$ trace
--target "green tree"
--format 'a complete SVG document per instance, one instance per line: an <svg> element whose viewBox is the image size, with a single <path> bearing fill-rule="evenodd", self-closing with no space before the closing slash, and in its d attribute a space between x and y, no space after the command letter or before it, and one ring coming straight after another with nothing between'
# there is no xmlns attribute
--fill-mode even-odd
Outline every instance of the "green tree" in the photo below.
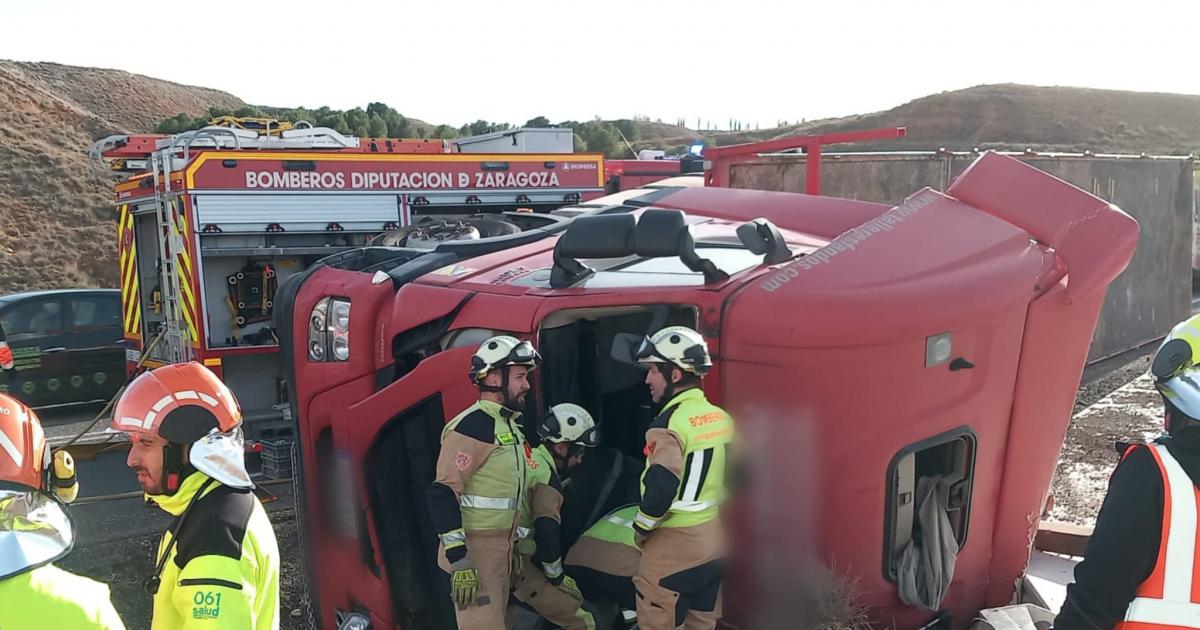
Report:
<svg viewBox="0 0 1200 630"><path fill-rule="evenodd" d="M372 102L367 105L366 112L367 116L378 116L386 119L387 114L396 110L394 110L384 103L378 102Z"/></svg>
<svg viewBox="0 0 1200 630"><path fill-rule="evenodd" d="M411 136L411 126L408 120L403 116L393 109L389 109L385 117L387 128L387 133L388 137L397 138L403 138Z"/></svg>
<svg viewBox="0 0 1200 630"><path fill-rule="evenodd" d="M360 108L355 108L344 112L345 119L350 128L356 132L360 129L365 130L369 120L365 111ZM357 134L361 136L366 134Z"/></svg>
<svg viewBox="0 0 1200 630"><path fill-rule="evenodd" d="M371 137L386 137L388 133L388 129L387 124L382 117L377 114L371 114L368 123L368 132Z"/></svg>
<svg viewBox="0 0 1200 630"><path fill-rule="evenodd" d="M547 128L552 126L549 120L543 116L538 116L525 122L523 127L532 128Z"/></svg>
<svg viewBox="0 0 1200 630"><path fill-rule="evenodd" d="M450 139L458 138L458 131L448 125L443 124L436 127L431 135L432 138Z"/></svg>

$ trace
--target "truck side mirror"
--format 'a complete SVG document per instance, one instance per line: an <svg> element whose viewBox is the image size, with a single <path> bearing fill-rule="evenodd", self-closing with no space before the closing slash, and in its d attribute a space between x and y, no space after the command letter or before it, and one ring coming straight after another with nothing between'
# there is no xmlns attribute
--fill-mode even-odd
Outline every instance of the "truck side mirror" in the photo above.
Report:
<svg viewBox="0 0 1200 630"><path fill-rule="evenodd" d="M794 254L788 247L779 229L771 222L764 218L757 218L743 224L737 228L736 232L742 244L755 255L765 255L763 263L768 264L776 264L790 259Z"/></svg>

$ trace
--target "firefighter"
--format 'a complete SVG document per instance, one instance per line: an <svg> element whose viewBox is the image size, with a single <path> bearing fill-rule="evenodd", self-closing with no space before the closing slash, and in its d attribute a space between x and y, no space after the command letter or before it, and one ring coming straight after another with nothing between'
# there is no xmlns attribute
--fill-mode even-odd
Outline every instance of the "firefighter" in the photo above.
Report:
<svg viewBox="0 0 1200 630"><path fill-rule="evenodd" d="M1142 629L1196 627L1194 589L1200 588L1200 564L1195 563L1197 543L1196 517L1200 496L1200 365L1200 316L1194 317L1173 329L1152 359L1151 374L1164 403L1165 434L1149 443L1120 447L1123 455L1112 476L1083 560L1075 568L1075 582L1067 587L1067 596L1053 626L1058 630L1103 628Z"/></svg>
<svg viewBox="0 0 1200 630"><path fill-rule="evenodd" d="M151 630L216 628L265 630L278 628L280 559L275 534L244 465L241 408L228 387L203 365L194 362L164 366L138 376L126 389L113 411L112 429L127 433L132 444L126 464L136 471L137 479L149 502L176 518L159 543L154 571L142 584L154 601Z"/></svg>
<svg viewBox="0 0 1200 630"><path fill-rule="evenodd" d="M641 553L636 544L633 523L639 508L638 504L631 504L607 513L583 533L575 545L570 548L565 561L565 570L575 581L584 596L589 602L600 603L611 602L618 607L623 622L628 625L636 620L636 606L635 591L632 579L637 571Z"/></svg>
<svg viewBox="0 0 1200 630"><path fill-rule="evenodd" d="M479 390L479 400L452 419L442 431L442 444L436 467L436 478L428 494L432 522L439 535L438 566L450 576L451 596L460 630L504 628L514 571L520 569L515 552L519 507L527 500L528 462L526 442L518 419L530 386L529 375L541 359L530 343L503 334L483 341L471 358L469 377Z"/></svg>
<svg viewBox="0 0 1200 630"><path fill-rule="evenodd" d="M594 617L583 608L583 598L573 579L564 573L560 530L561 486L552 457L544 443L534 448L526 448L528 473L527 482L528 494L520 509L517 548L520 564L514 587L514 596L548 621L566 630L596 630ZM538 437L545 443L559 443L571 440L596 440L596 426L588 412L578 405L563 403L552 407L537 428Z"/></svg>
<svg viewBox="0 0 1200 630"><path fill-rule="evenodd" d="M615 449L600 444L594 420L584 409L578 408L580 421L586 425L582 430L569 426L563 427L539 426L539 435L553 457L558 475L562 482L563 505L561 511L561 536L563 549L570 549L585 531L601 516L619 507L638 502L640 495L639 480L642 470L641 462ZM547 420L555 418L554 414L547 416Z"/></svg>
<svg viewBox="0 0 1200 630"><path fill-rule="evenodd" d="M78 487L74 477L74 463L64 450L51 456L40 421L35 413L11 396L0 394L0 629L29 630L40 628L66 628L123 630L124 626L110 600L109 590L106 585L64 571L53 565L73 548L75 532L64 502L74 499Z"/></svg>
<svg viewBox="0 0 1200 630"><path fill-rule="evenodd" d="M717 509L726 495L725 473L734 431L733 420L724 410L708 402L701 388L701 380L712 364L705 340L698 332L683 326L669 326L644 339L635 353L639 363L649 364L646 379L653 401L662 405L662 410L647 429L641 501L634 519L635 540L642 551L634 584L637 590L637 618L641 630L656 630L683 626L690 629L713 628L720 616L720 589L724 566L724 539Z"/></svg>

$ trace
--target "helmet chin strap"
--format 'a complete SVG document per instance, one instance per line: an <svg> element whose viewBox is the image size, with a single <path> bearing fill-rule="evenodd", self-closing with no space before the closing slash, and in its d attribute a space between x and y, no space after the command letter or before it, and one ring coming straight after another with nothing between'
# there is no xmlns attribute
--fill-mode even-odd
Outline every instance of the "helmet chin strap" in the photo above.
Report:
<svg viewBox="0 0 1200 630"><path fill-rule="evenodd" d="M172 443L168 443L163 449L163 466L162 470L163 494L170 496L176 494L184 481L195 469L187 462L185 457L187 445Z"/></svg>

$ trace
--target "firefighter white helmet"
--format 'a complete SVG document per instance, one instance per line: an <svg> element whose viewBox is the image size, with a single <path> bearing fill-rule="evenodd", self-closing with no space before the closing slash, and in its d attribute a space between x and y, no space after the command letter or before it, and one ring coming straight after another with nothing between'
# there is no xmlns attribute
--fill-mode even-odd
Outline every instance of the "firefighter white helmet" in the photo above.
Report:
<svg viewBox="0 0 1200 630"><path fill-rule="evenodd" d="M598 428L591 414L581 406L570 403L561 403L551 407L549 413L542 419L537 428L537 434L542 441L554 443L572 443L587 447L596 447L599 443Z"/></svg>
<svg viewBox="0 0 1200 630"><path fill-rule="evenodd" d="M1193 419L1200 419L1200 368L1189 368L1164 381L1156 383L1157 389L1168 402L1185 415Z"/></svg>
<svg viewBox="0 0 1200 630"><path fill-rule="evenodd" d="M683 326L672 326L663 329L652 335L645 337L635 352L638 363L669 363L688 373L702 377L713 366L705 340L698 332Z"/></svg>
<svg viewBox="0 0 1200 630"><path fill-rule="evenodd" d="M521 341L511 336L501 335L489 338L482 343L471 358L471 366L470 377L473 383L481 383L491 370L504 368L510 366L523 365L532 369L537 367L541 357L528 341Z"/></svg>

